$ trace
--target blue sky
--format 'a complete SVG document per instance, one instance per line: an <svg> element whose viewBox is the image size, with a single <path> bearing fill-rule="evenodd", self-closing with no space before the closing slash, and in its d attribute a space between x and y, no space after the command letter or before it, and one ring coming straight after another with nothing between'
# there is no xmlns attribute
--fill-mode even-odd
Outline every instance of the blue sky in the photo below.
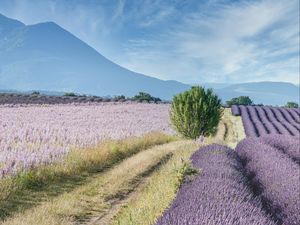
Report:
<svg viewBox="0 0 300 225"><path fill-rule="evenodd" d="M28 24L33 24L48 21L53 21L74 34L100 52L104 56L121 65L134 71L163 79L172 79L187 83L219 82L227 82L234 83L256 81L285 81L299 84L299 0L263 0L255 1L197 0L0 0L0 13Z"/></svg>

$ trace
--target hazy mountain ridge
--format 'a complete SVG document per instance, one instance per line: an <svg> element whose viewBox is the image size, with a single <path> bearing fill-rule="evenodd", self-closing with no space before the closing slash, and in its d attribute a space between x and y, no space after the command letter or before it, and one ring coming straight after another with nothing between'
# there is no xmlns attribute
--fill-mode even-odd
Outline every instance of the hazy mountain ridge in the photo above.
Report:
<svg viewBox="0 0 300 225"><path fill-rule="evenodd" d="M26 26L20 26L20 24L11 23L9 19L3 19L4 16L0 16L2 18L0 26L5 27L6 35L0 37L0 89L30 90L72 91L81 93L85 93L103 96L106 95L116 95L123 94L130 97L140 91L148 92L165 99L169 99L175 94L189 88L189 86L178 82L161 80L130 71L108 60L92 48L61 27L54 23L50 22Z"/></svg>
<svg viewBox="0 0 300 225"><path fill-rule="evenodd" d="M41 23L27 26L19 21L10 19L0 14L0 89L28 91L33 90L43 90L59 92L72 92L103 96L124 95L130 97L141 91L147 92L154 96L167 100L171 99L174 94L181 92L190 88L190 85L184 84L174 80L164 81L156 78L133 72L118 65L110 61L88 45L58 25L52 22ZM203 84L207 87L213 87L224 101L240 95L249 95L257 103L281 105L286 103L286 101L299 101L299 87L292 84L281 82L257 82L259 83L236 84Z"/></svg>

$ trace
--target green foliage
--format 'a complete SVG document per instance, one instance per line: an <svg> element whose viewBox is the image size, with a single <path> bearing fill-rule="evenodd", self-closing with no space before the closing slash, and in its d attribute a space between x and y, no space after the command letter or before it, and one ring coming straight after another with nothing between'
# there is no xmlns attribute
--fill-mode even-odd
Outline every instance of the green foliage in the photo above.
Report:
<svg viewBox="0 0 300 225"><path fill-rule="evenodd" d="M34 91L30 94L33 95L40 95L40 92L36 91Z"/></svg>
<svg viewBox="0 0 300 225"><path fill-rule="evenodd" d="M186 161L181 158L181 160L183 164L180 168L176 170L177 181L175 185L177 190L178 189L179 189L182 184L188 179L189 180L193 180L194 176L195 176L200 172L197 169L193 168L191 163Z"/></svg>
<svg viewBox="0 0 300 225"><path fill-rule="evenodd" d="M116 96L112 99L115 101L122 101L126 100L126 97L123 95L118 95L120 96Z"/></svg>
<svg viewBox="0 0 300 225"><path fill-rule="evenodd" d="M156 103L157 102L161 102L161 99L156 97L154 97L147 93L143 92L139 92L139 94L134 96L132 99L132 100L141 102L145 101L148 102L152 101Z"/></svg>
<svg viewBox="0 0 300 225"><path fill-rule="evenodd" d="M287 102L287 105L286 103L285 107L290 108L297 108L300 106L295 102Z"/></svg>
<svg viewBox="0 0 300 225"><path fill-rule="evenodd" d="M227 101L226 102L226 103L229 107L233 105L252 105L253 103L253 102L250 98L249 96L240 96L236 98L232 98L231 100Z"/></svg>
<svg viewBox="0 0 300 225"><path fill-rule="evenodd" d="M196 139L200 136L207 136L215 133L219 122L222 116L223 110L221 107L221 101L218 96L213 93L212 89L205 90L204 88L197 86L191 88L191 90L182 93L174 96L171 108L170 115L170 119L178 133L187 138Z"/></svg>
<svg viewBox="0 0 300 225"><path fill-rule="evenodd" d="M63 94L65 95L64 96L74 97L77 96L75 93L71 92L67 92Z"/></svg>

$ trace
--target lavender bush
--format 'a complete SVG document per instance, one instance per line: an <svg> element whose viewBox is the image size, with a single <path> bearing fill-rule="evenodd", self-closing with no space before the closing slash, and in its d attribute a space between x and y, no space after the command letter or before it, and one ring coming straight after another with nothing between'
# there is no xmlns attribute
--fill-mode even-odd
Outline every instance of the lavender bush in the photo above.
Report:
<svg viewBox="0 0 300 225"><path fill-rule="evenodd" d="M272 214L277 218L280 223L288 225L293 225L300 224L300 177L299 165L281 150L274 147L275 146L279 146L284 143L279 141L274 144L275 139L273 139L273 145L264 144L263 141L270 142L269 138L262 138L248 138L239 143L236 148L238 154L245 163L245 168L249 176L251 176L256 188L257 193L261 195Z"/></svg>
<svg viewBox="0 0 300 225"><path fill-rule="evenodd" d="M247 109L247 113L251 115L250 116L252 123L254 123L257 130L258 137L259 136L265 135L270 133L270 132L267 125L266 125L263 117L261 118L257 111L255 107L246 107Z"/></svg>
<svg viewBox="0 0 300 225"><path fill-rule="evenodd" d="M241 114L239 107L236 105L232 105L231 107L231 111L234 116L240 116Z"/></svg>
<svg viewBox="0 0 300 225"><path fill-rule="evenodd" d="M241 106L239 107L241 112L242 120L246 135L248 136L252 136L256 137L259 136L258 131L256 127L256 124L252 122L252 118L251 118L250 114L249 114L246 106Z"/></svg>
<svg viewBox="0 0 300 225"><path fill-rule="evenodd" d="M300 138L298 134L298 137L283 135L267 135L265 136L260 138L260 142L261 141L266 144L270 145L285 153L290 157L297 163L300 164L300 151L299 146Z"/></svg>
<svg viewBox="0 0 300 225"><path fill-rule="evenodd" d="M199 225L197 224L210 225L212 224L217 225L248 225L252 224L261 225L276 224L265 213L262 209L262 205L260 200L254 196L248 186L246 179L242 174L243 168L236 153L232 150L226 147L218 145L213 145L202 148L192 156L192 162L194 166L200 170L200 174L192 182L184 184L179 191L176 198L170 207L157 222L157 225Z"/></svg>
<svg viewBox="0 0 300 225"><path fill-rule="evenodd" d="M132 136L139 136L152 131L158 131L173 135L173 131L169 125L169 105L163 104L105 103L92 104L66 105L30 106L0 106L0 175L18 171L22 169L53 162L59 160L73 147L85 147L93 145L105 139L120 139Z"/></svg>

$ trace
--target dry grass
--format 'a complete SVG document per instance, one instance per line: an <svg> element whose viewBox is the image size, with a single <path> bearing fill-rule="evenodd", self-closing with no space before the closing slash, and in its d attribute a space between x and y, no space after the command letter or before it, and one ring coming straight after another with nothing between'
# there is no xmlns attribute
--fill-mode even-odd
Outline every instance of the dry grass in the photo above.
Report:
<svg viewBox="0 0 300 225"><path fill-rule="evenodd" d="M0 180L0 218L4 219L6 217L18 211L35 206L40 201L48 200L49 196L56 196L66 191L70 191L77 186L83 183L93 175L134 154L155 145L159 145L165 143L176 140L175 138L159 133L152 133L142 137L136 138L131 138L119 141L106 141L94 147L86 149L76 149L70 152L61 163L53 165L42 166L22 173L14 177L10 177Z"/></svg>
<svg viewBox="0 0 300 225"><path fill-rule="evenodd" d="M187 141L179 141L155 147L150 149L143 151L129 158L107 171L103 173L93 177L93 179L70 192L43 203L41 205L17 214L3 223L7 225L30 225L44 225L73 224L84 223L92 218L105 216L113 206L135 189L140 181L155 170L155 175L150 177L150 183L157 185L156 189L163 188L157 194L153 193L153 196L142 196L145 206L149 204L153 206L158 205L149 211L149 215L157 216L166 208L175 195L178 184L177 169L184 163L180 158L188 159L191 153L197 149L197 145L193 142ZM161 180L157 183L155 180ZM157 170L160 165L161 169Z"/></svg>
<svg viewBox="0 0 300 225"><path fill-rule="evenodd" d="M235 148L238 142L239 142L246 137L245 134L244 128L242 122L241 117L237 117L232 115L230 108L228 108L224 110L223 122L227 124L227 128L228 132L225 139L225 144L230 147L233 148Z"/></svg>
<svg viewBox="0 0 300 225"><path fill-rule="evenodd" d="M192 153L196 151L200 147L195 142L189 141L179 143L171 143L177 145L174 153L169 161L165 164L150 177L147 184L135 198L121 209L115 218L110 222L117 225L121 224L136 225L153 224L169 205L174 198L178 189L179 183L181 179L181 174L179 174L182 168L189 159Z"/></svg>
<svg viewBox="0 0 300 225"><path fill-rule="evenodd" d="M230 109L226 108L223 115L222 119L219 124L217 133L212 137L209 137L206 142L209 143L217 143L222 145L226 145L234 149L238 142L245 138L245 134L242 122L241 117L237 117L232 115Z"/></svg>

